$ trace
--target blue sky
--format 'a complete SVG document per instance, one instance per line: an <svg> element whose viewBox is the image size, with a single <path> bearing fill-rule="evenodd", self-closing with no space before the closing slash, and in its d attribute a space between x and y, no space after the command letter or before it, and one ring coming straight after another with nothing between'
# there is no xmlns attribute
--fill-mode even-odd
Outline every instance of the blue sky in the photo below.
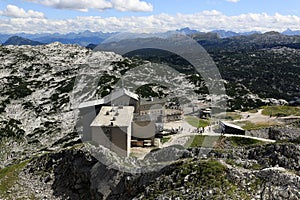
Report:
<svg viewBox="0 0 300 200"><path fill-rule="evenodd" d="M260 13L264 12L268 14L272 14L279 13L287 15L295 15L300 16L300 0L241 0L235 3L224 0L147 0L147 2L153 5L153 11L149 12L143 12L117 11L113 9L109 9L101 12L91 8L89 12L81 12L72 10L60 9L49 7L39 4L25 1L21 0L0 0L1 4L0 6L0 10L4 10L6 6L10 4L15 5L26 10L34 10L44 12L47 18L52 19L63 19L74 18L77 16L96 16L109 17L113 16L117 17L128 16L147 16L147 15L164 13L171 14L181 13L186 14L190 14L200 12L204 10L216 10L221 12L227 15L236 15L246 13Z"/></svg>
<svg viewBox="0 0 300 200"><path fill-rule="evenodd" d="M0 0L0 31L5 32L33 32L36 27L35 32L54 32L56 28L61 32L65 32L72 31L72 25L75 29L85 29L111 31L136 30L148 26L152 29L174 29L187 26L199 30L222 29L240 31L255 30L262 31L275 30L280 31L287 28L296 29L300 29L300 0L71 0Z"/></svg>

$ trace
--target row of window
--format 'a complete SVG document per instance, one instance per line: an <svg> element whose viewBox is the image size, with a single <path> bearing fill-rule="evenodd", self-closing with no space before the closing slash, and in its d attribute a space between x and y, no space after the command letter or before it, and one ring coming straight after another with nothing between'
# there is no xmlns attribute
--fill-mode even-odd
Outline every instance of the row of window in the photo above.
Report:
<svg viewBox="0 0 300 200"><path fill-rule="evenodd" d="M141 115L158 114L163 114L163 110L159 110L161 109L157 110L153 110L141 111L140 114Z"/></svg>

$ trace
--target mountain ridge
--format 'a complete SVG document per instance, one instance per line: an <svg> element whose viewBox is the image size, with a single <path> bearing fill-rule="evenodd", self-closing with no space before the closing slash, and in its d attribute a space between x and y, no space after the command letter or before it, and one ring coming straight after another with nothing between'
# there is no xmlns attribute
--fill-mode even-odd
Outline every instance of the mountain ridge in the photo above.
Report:
<svg viewBox="0 0 300 200"><path fill-rule="evenodd" d="M39 45L43 45L45 44L37 41L36 41L21 37L17 36L13 36L9 38L3 43L4 46L11 45L18 45L16 46L25 45L35 46Z"/></svg>
<svg viewBox="0 0 300 200"><path fill-rule="evenodd" d="M47 44L54 42L60 42L64 44L78 44L82 46L87 46L90 44L98 44L110 37L119 33L120 32L101 32L103 31L94 32L87 30L81 32L75 33L76 32L71 32L63 34L59 33L39 33L35 34L19 33L12 34L0 33L0 42L4 43L8 39L13 36L18 36L24 38L42 43ZM265 34L255 30L247 32L236 32L228 30L214 30L206 32L202 32L194 29L190 29L188 26L184 28L178 29L175 31L188 35L206 34L213 33L217 34L221 38L230 38L240 36L246 36L256 34ZM300 30L294 30L288 29L280 33L283 35L294 36L300 35Z"/></svg>

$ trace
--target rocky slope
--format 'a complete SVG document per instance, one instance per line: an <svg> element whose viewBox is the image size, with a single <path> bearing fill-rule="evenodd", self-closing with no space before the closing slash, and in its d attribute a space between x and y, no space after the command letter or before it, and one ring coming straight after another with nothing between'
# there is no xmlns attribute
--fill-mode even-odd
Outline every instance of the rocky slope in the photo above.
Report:
<svg viewBox="0 0 300 200"><path fill-rule="evenodd" d="M33 158L23 169L17 182L5 196L9 199L16 195L26 197L30 195L38 199L137 199L283 199L300 199L300 176L299 172L300 152L299 145L285 143L262 146L249 146L245 148L221 149L216 149L210 152L207 156L203 157L203 149L197 148L184 150L181 159L159 170L152 172L133 174L122 172L109 167L100 162L90 155L86 149L80 145L74 148L46 154ZM104 153L105 149L100 148L98 153Z"/></svg>
<svg viewBox="0 0 300 200"><path fill-rule="evenodd" d="M0 199L134 199L293 199L300 199L299 188L299 173L300 157L299 140L295 132L299 133L298 125L293 126L290 133L283 128L277 128L272 136L274 139L283 140L278 143L240 147L236 147L229 144L203 155L204 150L200 148L163 150L165 157L170 156L170 151L178 157L177 161L162 168L160 167L150 173L146 168L144 173L126 173L99 162L81 142L79 132L76 128L76 113L74 109L79 102L105 95L115 88L114 84L120 84L120 78L125 77L137 84L144 83L148 76L159 82L163 77L156 73L154 68L164 66L138 60L131 60L109 52L94 52L76 45L63 45L59 43L53 43L48 45L31 47L27 46L0 46L0 160ZM201 85L194 76L183 73L170 73L169 78L174 81L170 86L174 86L176 93L187 97L186 91L193 90ZM168 88L161 88L156 85L151 87L158 96L169 92ZM96 151L103 157L114 158L107 150L100 148ZM154 159L160 159L153 151L147 158L148 164ZM128 158L129 165L139 163L138 159ZM93 78L95 74L101 74L97 79ZM137 71L136 66L144 66ZM133 77L139 77L139 79L129 79Z"/></svg>
<svg viewBox="0 0 300 200"><path fill-rule="evenodd" d="M295 141L299 140L300 134L300 121L298 121L296 120L295 122L288 124L285 126L273 126L268 128L264 128L260 129L247 131L246 134L251 136L269 139L272 139L278 141L284 141L297 142Z"/></svg>
<svg viewBox="0 0 300 200"><path fill-rule="evenodd" d="M62 146L72 145L78 141L79 135L74 132L75 121L74 118L74 113L71 102L73 89L75 81L80 69L83 68L81 63L87 56L92 54L92 52L76 45L63 45L59 43L54 43L48 45L35 47L23 46L18 47L12 46L0 47L0 94L0 127L1 149L0 162L1 167L6 166L18 158L26 158L37 152ZM119 57L111 53L99 53L97 58L109 62L116 61Z"/></svg>

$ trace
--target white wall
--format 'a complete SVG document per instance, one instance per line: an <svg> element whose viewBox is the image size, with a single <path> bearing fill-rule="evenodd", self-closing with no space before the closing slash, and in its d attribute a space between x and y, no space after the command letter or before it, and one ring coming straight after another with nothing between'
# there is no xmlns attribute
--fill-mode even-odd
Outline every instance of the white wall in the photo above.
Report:
<svg viewBox="0 0 300 200"><path fill-rule="evenodd" d="M97 143L98 144L110 149L111 147L111 142L104 133L104 131L102 127L97 126L93 126L92 128L91 126L92 134L92 141Z"/></svg>
<svg viewBox="0 0 300 200"><path fill-rule="evenodd" d="M132 125L132 136L139 138L145 139L146 138L150 138L154 136L155 134L155 122L153 121L149 122L133 122Z"/></svg>

